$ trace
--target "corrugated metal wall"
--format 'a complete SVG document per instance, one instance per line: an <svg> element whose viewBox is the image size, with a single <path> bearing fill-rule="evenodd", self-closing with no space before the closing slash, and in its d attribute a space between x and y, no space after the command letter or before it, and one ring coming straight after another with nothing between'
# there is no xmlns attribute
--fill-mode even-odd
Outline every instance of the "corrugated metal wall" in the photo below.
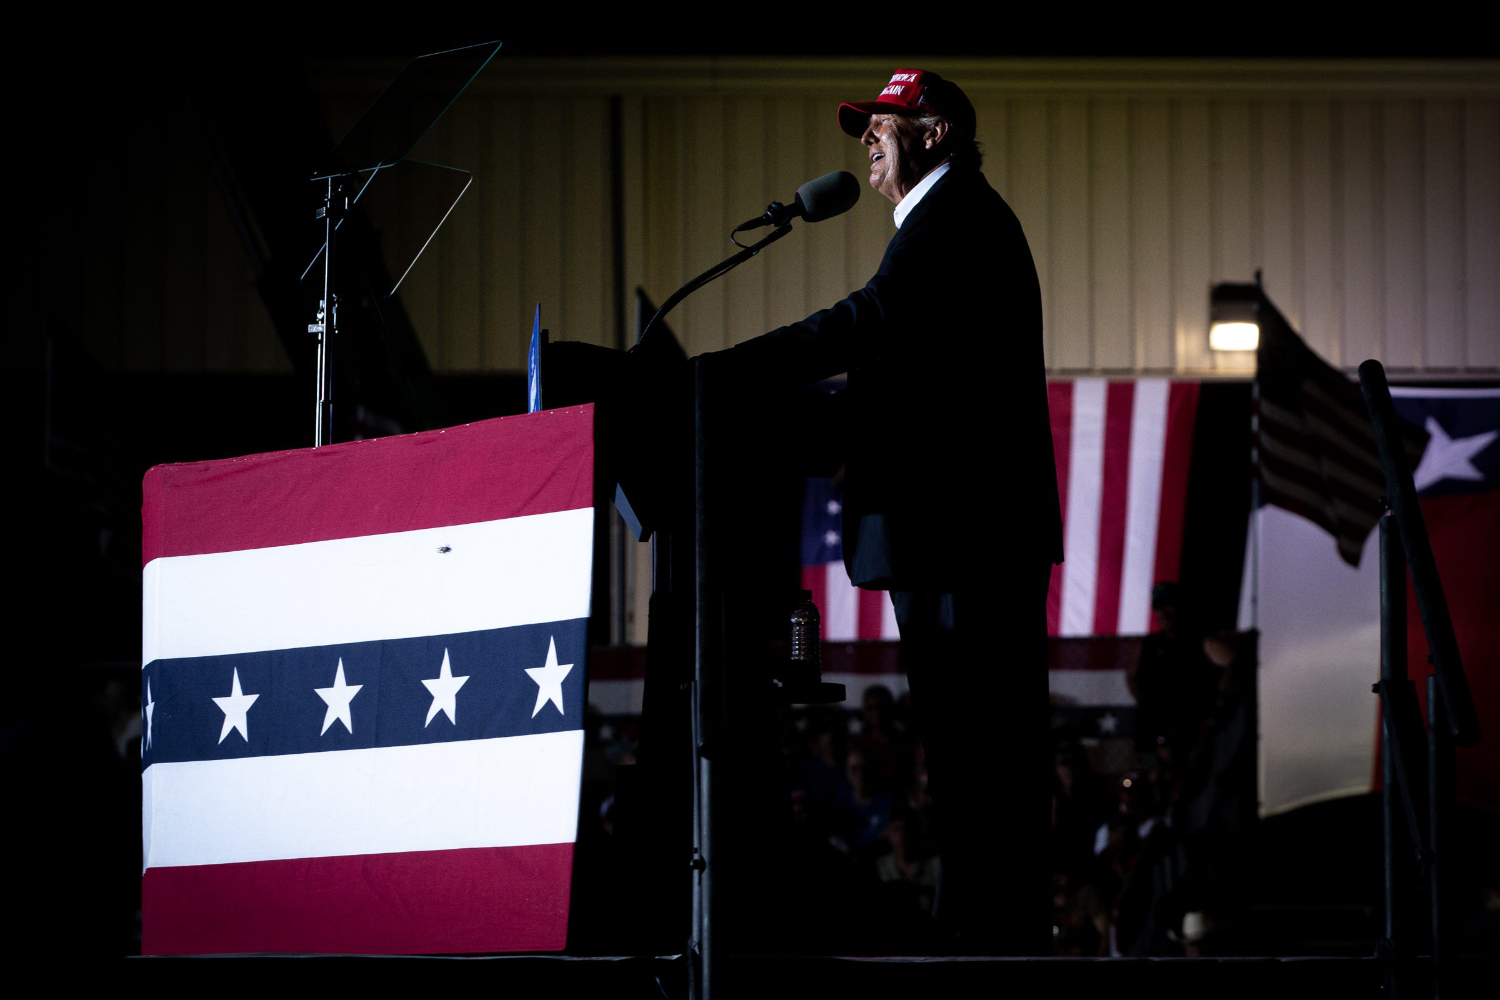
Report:
<svg viewBox="0 0 1500 1000"><path fill-rule="evenodd" d="M1057 373L1247 373L1251 359L1206 350L1207 294L1214 280L1248 280L1262 266L1268 292L1320 354L1348 368L1373 355L1399 375L1494 378L1500 367L1500 63L1174 63L945 61L932 64L967 87L977 106L989 180L1014 206L1031 241L1044 287L1048 364ZM460 372L520 369L533 302L542 301L546 324L561 338L611 344L614 336L611 102L618 98L626 294L640 284L657 300L729 252L728 229L827 169L867 172L861 147L837 131L832 111L838 100L875 95L892 67L866 60L506 60L503 53L418 150L418 155L476 171L476 182L403 287L403 299L435 369ZM120 230L89 246L88 329L95 351L111 366L145 370L278 370L286 367L216 192L189 152L186 129L157 122L175 168L165 176L148 163L100 174L131 208ZM829 304L869 277L892 231L889 204L869 190L847 216L801 230L680 306L671 321L693 351L721 348ZM337 135L400 64L315 69Z"/></svg>
<svg viewBox="0 0 1500 1000"><path fill-rule="evenodd" d="M1495 374L1500 365L1500 103L1490 97L1301 98L1284 96L1007 95L994 83L973 89L989 180L1016 209L1031 242L1044 290L1048 365L1056 372L1248 372L1252 357L1210 353L1206 340L1208 288L1216 281L1249 281L1260 267L1270 295L1321 354L1346 368L1378 356L1395 372L1438 375ZM803 179L840 167L866 174L864 150L833 127L836 92L806 97L648 97L640 101L642 174L638 275L657 298L731 250L723 234L771 197L785 198ZM827 305L868 278L892 232L889 203L870 192L848 216L804 230L683 305L675 323L695 351L723 347Z"/></svg>

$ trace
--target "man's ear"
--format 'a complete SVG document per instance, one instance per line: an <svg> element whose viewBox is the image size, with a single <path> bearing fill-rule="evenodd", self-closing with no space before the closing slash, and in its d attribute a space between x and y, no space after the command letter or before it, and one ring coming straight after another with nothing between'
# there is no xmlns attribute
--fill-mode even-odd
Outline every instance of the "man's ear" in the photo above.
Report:
<svg viewBox="0 0 1500 1000"><path fill-rule="evenodd" d="M930 150L938 146L948 134L950 127L949 121L943 119L938 119L927 127L924 136L924 147Z"/></svg>

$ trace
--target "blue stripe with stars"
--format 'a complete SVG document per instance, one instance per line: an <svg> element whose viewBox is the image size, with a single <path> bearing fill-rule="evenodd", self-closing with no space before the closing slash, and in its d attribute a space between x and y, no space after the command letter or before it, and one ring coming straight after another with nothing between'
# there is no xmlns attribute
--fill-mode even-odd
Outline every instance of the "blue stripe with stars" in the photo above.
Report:
<svg viewBox="0 0 1500 1000"><path fill-rule="evenodd" d="M465 633L225 655L155 660L142 671L142 706L148 717L148 737L143 739L142 768L170 761L214 760L472 740L583 729L587 619L580 619ZM549 646L555 642L557 670L549 670ZM451 682L442 680L445 653ZM556 678L566 664L573 665L557 685ZM335 684L341 662L344 684ZM342 718L345 703L352 733ZM444 710L451 692L451 713Z"/></svg>

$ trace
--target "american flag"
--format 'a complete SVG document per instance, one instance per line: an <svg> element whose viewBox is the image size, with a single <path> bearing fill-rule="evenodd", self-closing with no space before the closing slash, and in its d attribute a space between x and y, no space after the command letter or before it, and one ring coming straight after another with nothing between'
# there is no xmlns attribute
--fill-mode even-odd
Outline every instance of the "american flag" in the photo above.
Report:
<svg viewBox="0 0 1500 1000"><path fill-rule="evenodd" d="M272 952L415 953L560 949L565 943L583 750L584 660L592 555L593 408L581 406L394 438L220 461L155 467L144 481L143 797L143 952L157 954Z"/></svg>
<svg viewBox="0 0 1500 1000"><path fill-rule="evenodd" d="M1064 521L1065 562L1053 570L1047 607L1050 636L1143 635L1151 628L1150 590L1157 581L1176 579L1181 557L1183 516L1199 388L1196 382L1152 378L1114 381L1090 378L1049 382L1048 399ZM809 480L803 497L802 582L822 611L823 638L830 641L899 639L887 593L853 588L842 563L840 491L827 479Z"/></svg>
<svg viewBox="0 0 1500 1000"><path fill-rule="evenodd" d="M1313 521L1334 537L1341 559L1357 567L1364 544L1381 513L1379 501L1385 492L1385 480L1364 401L1356 383L1318 357L1269 303L1262 302L1257 360L1257 467L1262 500ZM1404 426L1401 439L1413 466L1422 454L1428 435L1414 425Z"/></svg>

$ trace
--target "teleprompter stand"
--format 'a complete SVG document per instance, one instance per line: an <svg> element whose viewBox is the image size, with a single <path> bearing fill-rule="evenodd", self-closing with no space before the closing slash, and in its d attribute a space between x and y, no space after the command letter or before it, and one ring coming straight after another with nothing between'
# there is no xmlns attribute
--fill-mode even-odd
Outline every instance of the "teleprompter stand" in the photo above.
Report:
<svg viewBox="0 0 1500 1000"><path fill-rule="evenodd" d="M395 282L377 293L386 298L395 292L472 181L470 172L410 158L413 150L496 53L501 43L491 42L421 56L408 63L311 174L321 202L314 215L323 231L322 242L301 276L304 282L322 262L322 290L316 318L307 331L317 336L315 447L333 442L334 346L338 329L340 240L352 210L381 215L381 201L400 202L403 226L388 226L384 246ZM436 115L418 110L437 106ZM390 234L399 229L402 239Z"/></svg>
<svg viewBox="0 0 1500 1000"><path fill-rule="evenodd" d="M1443 996L1450 979L1451 958L1445 952L1449 904L1445 881L1453 866L1449 851L1456 779L1456 746L1471 747L1480 739L1478 720L1409 467L1399 445L1398 419L1380 362L1367 359L1358 370L1386 480L1385 511L1379 522L1381 646L1381 679L1373 688L1380 695L1382 728L1382 807L1384 834L1384 935L1377 948L1387 997ZM1435 670L1426 679L1427 718L1425 734L1415 685L1408 675L1406 583L1409 574ZM1411 916L1421 911L1423 894L1429 919L1430 958L1424 975L1416 953L1418 930Z"/></svg>

